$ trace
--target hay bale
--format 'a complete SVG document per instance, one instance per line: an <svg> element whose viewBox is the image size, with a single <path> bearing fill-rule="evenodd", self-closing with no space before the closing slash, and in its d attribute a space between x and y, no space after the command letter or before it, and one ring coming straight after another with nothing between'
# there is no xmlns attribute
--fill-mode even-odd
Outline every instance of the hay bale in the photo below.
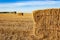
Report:
<svg viewBox="0 0 60 40"><path fill-rule="evenodd" d="M33 15L35 22L37 22L41 19L42 19L43 16L46 16L44 17L49 16L53 16L51 15L56 16L57 15L58 17L59 13L59 9L44 9L46 10L41 10L33 11Z"/></svg>
<svg viewBox="0 0 60 40"><path fill-rule="evenodd" d="M36 24L35 24L36 26L35 26L35 35L41 39L44 39L45 40L45 39L48 40L49 39L49 40L57 40L57 37L59 40L60 38L58 38L58 35L60 35L60 34L59 34L60 32L57 32L60 31L59 29L60 29L60 27L59 27L60 25L59 25L60 24L60 21L59 20L60 20L60 9L45 9L45 10L39 10L39 11L38 10L34 12L33 12L34 20L35 20ZM39 16L37 17L37 16ZM57 34L58 33L58 35ZM58 31L57 30L58 30Z"/></svg>
<svg viewBox="0 0 60 40"><path fill-rule="evenodd" d="M19 13L17 14L23 16L23 13Z"/></svg>

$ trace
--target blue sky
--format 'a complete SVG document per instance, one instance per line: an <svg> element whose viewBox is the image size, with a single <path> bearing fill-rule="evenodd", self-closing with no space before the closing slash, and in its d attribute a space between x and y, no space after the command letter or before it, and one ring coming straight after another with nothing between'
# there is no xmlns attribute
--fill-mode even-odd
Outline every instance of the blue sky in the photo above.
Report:
<svg viewBox="0 0 60 40"><path fill-rule="evenodd" d="M60 1L60 0L0 0L0 3L4 3L8 2L6 3L11 2L20 2L25 1L23 2L30 1Z"/></svg>
<svg viewBox="0 0 60 40"><path fill-rule="evenodd" d="M30 1L60 1L58 0L0 0L0 3L4 3L15 2L22 2L25 1L23 2Z"/></svg>
<svg viewBox="0 0 60 40"><path fill-rule="evenodd" d="M11 11L24 12L32 12L34 10L44 9L49 8L60 8L60 1L58 0L0 0L0 11Z"/></svg>

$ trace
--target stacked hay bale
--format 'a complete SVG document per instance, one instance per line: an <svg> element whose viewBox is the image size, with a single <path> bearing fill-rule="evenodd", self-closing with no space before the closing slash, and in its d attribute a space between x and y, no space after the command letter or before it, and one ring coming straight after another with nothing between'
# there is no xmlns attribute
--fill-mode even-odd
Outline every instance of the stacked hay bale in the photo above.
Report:
<svg viewBox="0 0 60 40"><path fill-rule="evenodd" d="M60 38L59 34L60 36L60 32L57 31L60 31L59 28L60 30L60 24L59 26L60 22L60 16L59 12L60 14L60 9L46 9L44 10L38 10L33 12L33 16L36 24L35 25L35 37L36 35L39 39L44 40L59 40ZM58 37L59 37L59 38L58 39Z"/></svg>

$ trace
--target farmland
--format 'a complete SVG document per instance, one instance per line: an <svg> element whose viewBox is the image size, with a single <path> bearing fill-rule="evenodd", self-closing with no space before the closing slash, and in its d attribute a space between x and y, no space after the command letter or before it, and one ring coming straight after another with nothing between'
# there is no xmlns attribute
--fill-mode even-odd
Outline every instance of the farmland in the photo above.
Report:
<svg viewBox="0 0 60 40"><path fill-rule="evenodd" d="M26 13L22 15L22 14L17 13L17 14L12 13L8 14L10 13L4 14L5 13L1 14L0 15L0 40L60 40L60 9L47 9L43 10L39 10L33 11L33 15L32 13Z"/></svg>
<svg viewBox="0 0 60 40"><path fill-rule="evenodd" d="M0 40L31 40L29 38L31 37L28 35L32 35L33 33L33 24L34 26L32 14L24 14L23 16L18 14L0 14ZM24 36L25 36L25 37L24 38Z"/></svg>

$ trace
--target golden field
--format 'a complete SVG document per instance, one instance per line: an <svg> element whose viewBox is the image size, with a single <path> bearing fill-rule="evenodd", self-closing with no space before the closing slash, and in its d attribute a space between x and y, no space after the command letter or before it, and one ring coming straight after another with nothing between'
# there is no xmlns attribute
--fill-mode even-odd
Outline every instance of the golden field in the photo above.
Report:
<svg viewBox="0 0 60 40"><path fill-rule="evenodd" d="M0 40L32 40L32 37L30 35L34 36L32 35L33 33L33 26L34 24L32 14L24 14L23 16L18 14L0 14Z"/></svg>
<svg viewBox="0 0 60 40"><path fill-rule="evenodd" d="M23 15L18 13L16 14L13 13L9 14L8 13L6 14L2 13L4 14L0 14L0 40L60 40L60 9L46 9L42 10L37 10L32 12L34 13L24 13Z"/></svg>

